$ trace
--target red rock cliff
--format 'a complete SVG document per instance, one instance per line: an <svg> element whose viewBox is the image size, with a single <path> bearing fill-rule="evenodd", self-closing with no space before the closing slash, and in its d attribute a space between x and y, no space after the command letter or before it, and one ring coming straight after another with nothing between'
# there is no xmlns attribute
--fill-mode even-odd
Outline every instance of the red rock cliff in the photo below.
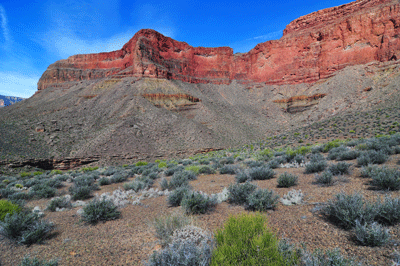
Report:
<svg viewBox="0 0 400 266"><path fill-rule="evenodd" d="M65 60L61 60L49 66L38 82L38 90L68 82L106 77L123 77L127 76L175 79L193 83L204 83L229 84L232 80L264 82L271 84L287 84L311 82L331 76L334 72L347 66L367 63L373 61L400 60L400 4L398 0L360 0L348 4L315 12L295 20L287 26L281 39L259 44L246 54L233 54L233 50L227 47L211 48L193 47L184 42L178 42L153 30L141 30L120 50L114 52L71 56Z"/></svg>

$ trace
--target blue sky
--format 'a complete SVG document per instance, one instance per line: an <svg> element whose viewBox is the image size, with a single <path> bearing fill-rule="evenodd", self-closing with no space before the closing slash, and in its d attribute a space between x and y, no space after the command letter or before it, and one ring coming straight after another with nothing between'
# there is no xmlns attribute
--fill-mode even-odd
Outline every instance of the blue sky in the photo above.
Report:
<svg viewBox="0 0 400 266"><path fill-rule="evenodd" d="M287 1L211 1L207 0L197 1L165 1L87 0L28 0L0 0L0 95L30 97L37 89L37 82L42 74L51 63L75 54L105 52L119 49L141 28L151 28L179 41L184 41L193 46L213 47L224 46L232 47L235 52L247 52L258 43L280 38L286 25L296 18L318 10L348 3L348 0Z"/></svg>

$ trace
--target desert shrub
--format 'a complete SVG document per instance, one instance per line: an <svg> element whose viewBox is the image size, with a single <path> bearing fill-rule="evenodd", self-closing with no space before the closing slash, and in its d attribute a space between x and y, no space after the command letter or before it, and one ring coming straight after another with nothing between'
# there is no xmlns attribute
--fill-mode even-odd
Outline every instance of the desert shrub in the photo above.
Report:
<svg viewBox="0 0 400 266"><path fill-rule="evenodd" d="M28 257L30 256L25 256L21 262L18 266L58 266L58 261L56 260L52 260L48 261L44 260L41 260L35 257L33 258Z"/></svg>
<svg viewBox="0 0 400 266"><path fill-rule="evenodd" d="M282 256L284 261L285 261L285 266L295 266L299 265L299 260L301 256L302 252L302 250L298 248L287 239L283 238L284 239L279 240L278 247L278 251L281 255Z"/></svg>
<svg viewBox="0 0 400 266"><path fill-rule="evenodd" d="M305 158L304 156L300 154L296 154L293 158L292 161L297 163L299 164L303 162L304 162L304 158Z"/></svg>
<svg viewBox="0 0 400 266"><path fill-rule="evenodd" d="M388 160L389 156L387 153L381 151L369 150L368 151L364 151L357 159L357 162L358 166L365 166L369 164L382 164Z"/></svg>
<svg viewBox="0 0 400 266"><path fill-rule="evenodd" d="M251 180L265 180L270 179L274 177L275 173L271 168L260 166L262 167L257 167L249 169L248 174Z"/></svg>
<svg viewBox="0 0 400 266"><path fill-rule="evenodd" d="M11 215L7 214L4 219L4 221L0 221L0 234L6 238L20 244L30 245L36 243L42 243L50 234L54 227L53 224L43 220L41 220L37 214L32 212L26 211L22 211L20 212L16 212Z"/></svg>
<svg viewBox="0 0 400 266"><path fill-rule="evenodd" d="M319 172L324 171L327 166L327 162L326 161L321 154L315 153L317 154L313 154L311 157L310 163L306 165L305 169L305 173L307 174L311 173L315 173Z"/></svg>
<svg viewBox="0 0 400 266"><path fill-rule="evenodd" d="M215 172L211 167L204 165L202 166L200 166L199 170L199 174L213 174Z"/></svg>
<svg viewBox="0 0 400 266"><path fill-rule="evenodd" d="M164 248L167 244L171 242L171 238L173 234L176 230L184 227L188 225L192 222L191 218L179 212L175 212L177 213L174 213L159 217L160 218L155 218L153 222L151 224L152 226L155 230L155 234L158 239L160 239L161 243L161 244Z"/></svg>
<svg viewBox="0 0 400 266"><path fill-rule="evenodd" d="M189 177L193 177L191 175L187 174L179 174L177 173L172 176L168 185L169 190L170 189L174 189L183 186L188 186L189 182Z"/></svg>
<svg viewBox="0 0 400 266"><path fill-rule="evenodd" d="M343 145L338 147L332 148L329 152L329 153L327 157L329 160L333 160L337 159L340 155L348 151L349 150L345 145L344 147Z"/></svg>
<svg viewBox="0 0 400 266"><path fill-rule="evenodd" d="M190 159L185 159L183 160L182 161L182 165L186 166L191 164L194 162Z"/></svg>
<svg viewBox="0 0 400 266"><path fill-rule="evenodd" d="M379 222L384 223L390 225L394 225L400 222L400 199L398 198L392 198L388 196L386 196L384 201L382 203L380 200L377 202L378 208L378 214L376 218Z"/></svg>
<svg viewBox="0 0 400 266"><path fill-rule="evenodd" d="M107 185L111 184L111 182L110 178L106 177L103 177L99 179L98 184L101 186Z"/></svg>
<svg viewBox="0 0 400 266"><path fill-rule="evenodd" d="M69 189L70 194L71 193L73 201L74 200L82 200L87 199L91 197L91 192L97 189L98 189L98 187L93 177L89 176L79 176L81 177L76 177L73 182L75 183Z"/></svg>
<svg viewBox="0 0 400 266"><path fill-rule="evenodd" d="M388 190L399 190L400 188L400 171L393 169L383 167L378 171L374 171L371 173L372 181L372 185L376 187L377 189Z"/></svg>
<svg viewBox="0 0 400 266"><path fill-rule="evenodd" d="M164 174L167 176L171 176L176 172L185 170L184 169L184 167L179 165L180 166L176 166L166 169L164 172Z"/></svg>
<svg viewBox="0 0 400 266"><path fill-rule="evenodd" d="M355 229L355 236L358 242L365 246L372 246L372 247L385 245L384 244L389 240L390 236L390 235L387 229L383 228L382 225L381 225L376 222L370 223L371 224L366 223L362 224L357 220L356 222Z"/></svg>
<svg viewBox="0 0 400 266"><path fill-rule="evenodd" d="M349 163L343 162L339 162L339 163L329 166L328 171L329 171L334 175L338 175L349 174L349 167L352 165Z"/></svg>
<svg viewBox="0 0 400 266"><path fill-rule="evenodd" d="M234 158L232 157L224 157L226 158L221 158L219 161L219 163L223 165L228 164L234 164Z"/></svg>
<svg viewBox="0 0 400 266"><path fill-rule="evenodd" d="M21 211L21 207L16 204L14 204L11 202L7 200L0 200L0 221L4 221L5 216L8 214L12 215L12 214L16 212L20 212Z"/></svg>
<svg viewBox="0 0 400 266"><path fill-rule="evenodd" d="M83 207L82 220L86 222L91 224L95 224L99 222L100 221L106 221L113 220L119 218L121 213L117 210L117 206L115 206L113 202L109 200L103 199L101 200L95 199L91 201L87 204L87 205Z"/></svg>
<svg viewBox="0 0 400 266"><path fill-rule="evenodd" d="M21 178L29 177L33 175L33 173L27 172L21 172L20 175Z"/></svg>
<svg viewBox="0 0 400 266"><path fill-rule="evenodd" d="M247 164L249 168L253 168L258 167L265 166L265 163L263 162L251 160L247 161L244 163Z"/></svg>
<svg viewBox="0 0 400 266"><path fill-rule="evenodd" d="M212 238L209 238L204 240L199 244L192 240L181 240L175 241L165 248L159 251L155 251L150 257L150 259L146 265L150 266L167 265L191 265L196 266L209 265L211 260L213 245L207 242L212 242Z"/></svg>
<svg viewBox="0 0 400 266"><path fill-rule="evenodd" d="M87 186L73 186L69 188L70 193L71 193L73 201L74 200L83 200L92 197L91 192L93 191L91 187Z"/></svg>
<svg viewBox="0 0 400 266"><path fill-rule="evenodd" d="M360 156L360 152L356 150L348 150L348 151L341 153L340 153L336 159L338 161L353 160L359 157Z"/></svg>
<svg viewBox="0 0 400 266"><path fill-rule="evenodd" d="M190 192L190 187L186 186L182 186L177 188L170 193L168 197L168 201L169 205L174 207L182 205L181 204L181 202L184 196Z"/></svg>
<svg viewBox="0 0 400 266"><path fill-rule="evenodd" d="M281 157L277 158L275 158L269 161L267 165L269 168L274 169L279 168L281 163L283 162L281 161L285 161L286 163L286 160L280 160Z"/></svg>
<svg viewBox="0 0 400 266"><path fill-rule="evenodd" d="M246 204L248 196L255 191L257 187L256 185L249 182L247 182L243 184L230 184L228 188L229 195L228 197L228 201L233 204Z"/></svg>
<svg viewBox="0 0 400 266"><path fill-rule="evenodd" d="M71 207L71 203L69 199L65 197L59 197L51 200L48 204L47 209L53 212L56 211L57 208L67 208Z"/></svg>
<svg viewBox="0 0 400 266"><path fill-rule="evenodd" d="M362 167L361 172L361 177L367 178L371 178L372 177L374 172L376 172L380 171L381 168L379 166L375 165L368 164L370 165L364 166Z"/></svg>
<svg viewBox="0 0 400 266"><path fill-rule="evenodd" d="M237 173L235 177L237 183L242 183L247 181L251 179L250 178L248 174L246 173L248 172L242 171L241 171Z"/></svg>
<svg viewBox="0 0 400 266"><path fill-rule="evenodd" d="M184 196L181 202L181 206L182 206L186 214L203 214L212 209L217 203L216 198L207 196L195 191L191 191Z"/></svg>
<svg viewBox="0 0 400 266"><path fill-rule="evenodd" d="M118 172L114 174L110 179L111 182L114 183L120 183L125 181L129 178L128 177L126 174L118 173Z"/></svg>
<svg viewBox="0 0 400 266"><path fill-rule="evenodd" d="M233 165L225 165L219 170L220 174L232 174L232 175L236 173L237 169L237 167Z"/></svg>
<svg viewBox="0 0 400 266"><path fill-rule="evenodd" d="M53 188L59 188L63 187L63 185L61 181L57 179L53 178L49 178L51 179L47 179L44 183L46 185Z"/></svg>
<svg viewBox="0 0 400 266"><path fill-rule="evenodd" d="M64 182L68 180L69 179L69 175L65 174L63 175L59 175L55 177L54 178L59 181L62 182Z"/></svg>
<svg viewBox="0 0 400 266"><path fill-rule="evenodd" d="M154 181L148 177L137 177L136 179L131 182L127 183L126 182L123 186L125 190L133 190L137 193L140 189L141 190L147 189L153 185Z"/></svg>
<svg viewBox="0 0 400 266"><path fill-rule="evenodd" d="M182 171L174 173L174 177L176 178L183 179L191 180L195 180L197 179L196 174L195 175L192 171L188 171L184 170L185 171Z"/></svg>
<svg viewBox="0 0 400 266"><path fill-rule="evenodd" d="M329 250L323 251L319 249L316 249L313 253L303 252L301 259L302 264L300 265L309 266L323 266L327 265L334 266L353 266L357 264L351 260L346 258L342 255L341 254L339 249Z"/></svg>
<svg viewBox="0 0 400 266"><path fill-rule="evenodd" d="M64 173L60 170L56 169L54 171L53 169L50 173L50 175L60 175Z"/></svg>
<svg viewBox="0 0 400 266"><path fill-rule="evenodd" d="M266 189L258 189L248 196L247 200L246 209L252 210L255 211L265 211L269 209L275 209L279 199L279 196L274 193L274 191Z"/></svg>
<svg viewBox="0 0 400 266"><path fill-rule="evenodd" d="M318 184L326 186L330 186L333 185L334 181L333 174L328 170L329 171L325 171L320 174L316 174L315 177L315 183Z"/></svg>
<svg viewBox="0 0 400 266"><path fill-rule="evenodd" d="M236 217L232 216L225 223L222 229L218 229L215 235L216 247L213 253L211 265L284 265L284 260L278 249L278 241L276 237L266 226L266 218L260 214L242 214Z"/></svg>
<svg viewBox="0 0 400 266"><path fill-rule="evenodd" d="M160 186L162 190L170 189L169 188L169 183L167 179L163 178L162 178L160 182Z"/></svg>
<svg viewBox="0 0 400 266"><path fill-rule="evenodd" d="M289 187L297 185L298 180L298 176L285 172L279 176L277 180L278 184L278 187Z"/></svg>
<svg viewBox="0 0 400 266"><path fill-rule="evenodd" d="M108 167L103 173L103 175L107 176L111 176L115 174L117 171L118 170L113 167Z"/></svg>
<svg viewBox="0 0 400 266"><path fill-rule="evenodd" d="M42 184L37 184L33 186L31 191L29 193L33 196L39 198L49 198L54 197L57 191L58 190L45 184L41 183Z"/></svg>
<svg viewBox="0 0 400 266"><path fill-rule="evenodd" d="M375 205L366 202L361 194L357 193L350 195L340 193L336 195L334 200L328 201L327 206L323 208L322 212L333 222L338 225L346 229L349 229L355 226L356 220L360 221L362 223L367 223L373 221L377 216L379 209Z"/></svg>
<svg viewBox="0 0 400 266"><path fill-rule="evenodd" d="M153 180L160 178L159 177L159 176L158 172L152 172L150 173L146 176Z"/></svg>

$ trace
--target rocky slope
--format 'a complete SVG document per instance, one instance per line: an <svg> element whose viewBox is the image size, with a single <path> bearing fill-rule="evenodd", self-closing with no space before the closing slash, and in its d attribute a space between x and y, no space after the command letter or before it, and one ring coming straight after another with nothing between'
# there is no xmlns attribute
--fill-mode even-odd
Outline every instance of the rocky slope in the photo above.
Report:
<svg viewBox="0 0 400 266"><path fill-rule="evenodd" d="M314 82L331 76L337 71L347 66L367 63L373 61L383 62L400 59L400 3L396 0L361 0L348 4L319 11L295 20L286 27L283 37L279 40L261 43L246 54L233 54L233 50L227 47L211 48L193 47L183 42L179 42L164 36L153 30L141 30L120 50L108 53L81 55L72 56L65 60L61 60L51 65L43 75L38 84L38 89L42 90L48 87L67 87L74 83L69 82L109 77L144 77L173 79L193 83L231 84L232 80L261 82L269 84L293 84Z"/></svg>
<svg viewBox="0 0 400 266"><path fill-rule="evenodd" d="M0 160L12 159L31 165L40 164L50 168L55 165L64 168L72 165L99 160L122 160L129 161L186 155L205 150L232 147L254 142L337 115L393 106L398 107L400 78L399 1L356 1L346 5L317 12L300 18L289 24L280 40L260 44L246 54L233 54L231 48L194 48L185 43L176 41L151 30L141 30L120 50L115 52L73 56L50 65L38 83L38 91L32 98L0 110Z"/></svg>

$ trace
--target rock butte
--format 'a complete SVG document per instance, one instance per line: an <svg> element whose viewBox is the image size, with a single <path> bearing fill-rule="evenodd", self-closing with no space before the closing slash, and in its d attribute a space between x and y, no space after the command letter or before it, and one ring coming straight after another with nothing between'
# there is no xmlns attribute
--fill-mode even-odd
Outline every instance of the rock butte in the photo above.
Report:
<svg viewBox="0 0 400 266"><path fill-rule="evenodd" d="M322 10L296 19L286 27L280 40L269 41L259 44L246 54L234 54L230 47L207 48L191 46L184 42L179 42L150 29L144 29L137 32L131 40L123 46L121 50L106 53L77 55L56 62L49 66L38 82L38 91L50 87L68 87L74 85L76 81L104 78L143 77L174 79L192 83L230 84L233 79L242 82L260 82L268 84L287 84L310 83L332 76L336 71L348 66L368 63L374 61L383 62L400 59L400 4L398 0L361 0L347 4Z"/></svg>

